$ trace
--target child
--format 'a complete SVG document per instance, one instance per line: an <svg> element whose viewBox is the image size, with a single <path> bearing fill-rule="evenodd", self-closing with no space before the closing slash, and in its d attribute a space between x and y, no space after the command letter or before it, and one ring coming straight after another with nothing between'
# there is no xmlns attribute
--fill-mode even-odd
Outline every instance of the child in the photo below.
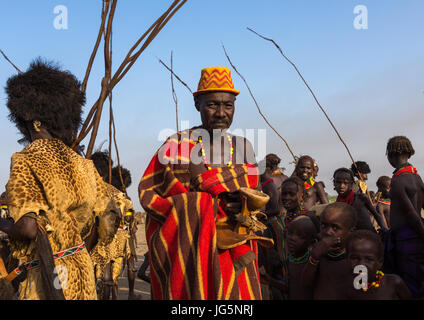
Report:
<svg viewBox="0 0 424 320"><path fill-rule="evenodd" d="M367 196L361 193L355 193L352 189L354 178L352 171L346 168L339 168L333 173L334 183L334 189L338 192L337 202L343 202L354 207L356 209L357 217L357 225L354 227L358 230L365 229L376 232L370 218L370 213L372 214L383 232L387 231L387 227L383 218L375 209Z"/></svg>
<svg viewBox="0 0 424 320"><path fill-rule="evenodd" d="M384 274L381 270L383 263L383 259L384 251L383 244L378 235L367 230L359 230L353 232L346 241L347 258L353 274L355 267L361 265L366 267L368 279L366 288L354 288L353 281L349 281L353 289L349 290L349 298L355 300L399 300L410 299L411 294L408 288L402 279L398 276L394 274ZM358 273L353 275L356 277L360 274Z"/></svg>
<svg viewBox="0 0 424 320"><path fill-rule="evenodd" d="M299 280L301 278L302 272L309 258L311 246L317 241L318 230L309 216L301 215L293 220L287 229L287 245L289 253L288 274L289 300L306 300L312 299L312 288L304 288L301 284Z"/></svg>
<svg viewBox="0 0 424 320"><path fill-rule="evenodd" d="M382 176L377 180L376 184L378 188L378 200L376 208L377 211L385 218L386 222L388 228L390 228L390 207L391 203L390 196L390 192L391 178L387 176Z"/></svg>
<svg viewBox="0 0 424 320"><path fill-rule="evenodd" d="M424 206L424 184L416 169L407 161L415 152L409 139L403 136L397 136L392 138L388 142L386 152L389 163L395 168L394 174L391 181L391 188L390 193L391 197L390 218L391 229L386 246L388 255L386 259L391 265L393 272L399 275L403 279L415 298L419 298L424 296L424 225L423 220L420 215L420 211Z"/></svg>
<svg viewBox="0 0 424 320"><path fill-rule="evenodd" d="M362 161L357 161L356 163L355 161L356 167L353 163L351 166L351 170L356 178L359 179L354 182L353 187L354 192L360 192L364 194L368 193L367 192L368 186L367 188L366 181L368 180L368 176L371 172L369 165L366 162Z"/></svg>
<svg viewBox="0 0 424 320"><path fill-rule="evenodd" d="M300 157L297 162L294 172L293 171L292 177L297 177L303 181L304 185L304 192L303 197L304 207L308 210L318 203L323 204L329 203L328 197L325 191L325 186L323 182L319 181L315 181L315 177L318 172L318 167L315 161L309 156L305 155Z"/></svg>
<svg viewBox="0 0 424 320"><path fill-rule="evenodd" d="M285 211L277 215L269 217L267 224L267 229L263 236L274 239L274 247L269 249L262 250L263 262L269 278L270 278L271 288L273 299L287 299L288 261L288 251L286 238L287 228L294 219L299 216L305 214L309 214L313 215L313 213L309 213L304 209L302 205L304 185L303 181L296 177L290 177L283 182L281 188L281 198ZM284 287L280 286L284 283Z"/></svg>
<svg viewBox="0 0 424 320"><path fill-rule="evenodd" d="M320 300L334 300L346 298L346 279L350 278L351 272L346 257L345 242L347 237L354 229L356 225L356 214L355 209L351 206L341 202L336 202L328 205L320 216L321 226L319 237L321 239L311 251L309 259L302 272L301 283L304 288L313 288L313 299Z"/></svg>

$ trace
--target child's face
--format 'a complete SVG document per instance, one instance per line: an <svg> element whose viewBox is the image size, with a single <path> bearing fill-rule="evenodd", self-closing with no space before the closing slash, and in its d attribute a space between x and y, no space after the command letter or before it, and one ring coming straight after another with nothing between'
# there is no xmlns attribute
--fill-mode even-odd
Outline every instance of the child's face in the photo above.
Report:
<svg viewBox="0 0 424 320"><path fill-rule="evenodd" d="M297 168L297 174L299 178L305 181L313 174L314 170L314 165L310 160L304 159L302 160L301 160Z"/></svg>
<svg viewBox="0 0 424 320"><path fill-rule="evenodd" d="M324 210L321 216L321 229L320 234L322 238L328 237L337 238L339 239L338 243L331 247L330 250L339 250L344 248L346 239L349 234L353 229L348 226L348 223L344 212L332 209L328 210Z"/></svg>
<svg viewBox="0 0 424 320"><path fill-rule="evenodd" d="M358 239L351 242L349 246L348 259L352 272L356 266L360 265L364 265L367 269L369 281L372 281L375 277L377 271L381 268L383 263L382 259L379 255L378 249L374 242L364 239Z"/></svg>
<svg viewBox="0 0 424 320"><path fill-rule="evenodd" d="M390 196L390 190L391 180L384 180L383 183L381 190L380 188L379 190L384 198L389 198Z"/></svg>
<svg viewBox="0 0 424 320"><path fill-rule="evenodd" d="M301 201L302 201L303 196L303 192L296 183L288 182L283 185L281 192L281 198L283 206L288 210L294 210L299 206Z"/></svg>
<svg viewBox="0 0 424 320"><path fill-rule="evenodd" d="M312 236L308 234L306 230L305 225L302 220L296 220L291 223L288 228L287 233L287 244L289 252L296 255L299 255L304 253L312 243Z"/></svg>
<svg viewBox="0 0 424 320"><path fill-rule="evenodd" d="M334 188L339 195L342 196L346 195L351 191L353 182L350 175L346 172L339 172L335 175L334 180Z"/></svg>

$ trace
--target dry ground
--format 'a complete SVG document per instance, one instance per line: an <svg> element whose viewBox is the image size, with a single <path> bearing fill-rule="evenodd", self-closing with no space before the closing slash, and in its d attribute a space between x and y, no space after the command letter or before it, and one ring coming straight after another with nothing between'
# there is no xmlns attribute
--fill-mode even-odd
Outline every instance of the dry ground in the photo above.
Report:
<svg viewBox="0 0 424 320"><path fill-rule="evenodd" d="M137 240L137 246L136 250L137 254L136 269L138 270L144 259L144 255L148 250L145 235L145 224L141 222L137 226L138 229L136 234ZM136 277L135 286L135 293L140 294L143 300L151 300L150 289L150 284ZM119 299L124 300L128 299L128 287L127 272L126 267L117 281L119 281Z"/></svg>

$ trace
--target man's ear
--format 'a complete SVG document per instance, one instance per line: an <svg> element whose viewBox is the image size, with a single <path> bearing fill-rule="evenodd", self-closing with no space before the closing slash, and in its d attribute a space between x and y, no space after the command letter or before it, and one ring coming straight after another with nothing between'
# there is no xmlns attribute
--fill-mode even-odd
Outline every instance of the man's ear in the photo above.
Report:
<svg viewBox="0 0 424 320"><path fill-rule="evenodd" d="M200 98L197 96L195 96L194 99L195 108L200 112Z"/></svg>

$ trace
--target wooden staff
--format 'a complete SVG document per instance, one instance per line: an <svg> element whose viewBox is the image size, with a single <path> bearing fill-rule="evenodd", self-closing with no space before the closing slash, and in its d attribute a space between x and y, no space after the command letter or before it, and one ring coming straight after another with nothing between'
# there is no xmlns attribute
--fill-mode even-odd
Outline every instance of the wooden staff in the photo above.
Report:
<svg viewBox="0 0 424 320"><path fill-rule="evenodd" d="M266 118L264 114L262 112L253 94L245 79L232 63L231 60L228 55L224 46L223 44L222 46L225 54L230 64L234 70L240 77L244 82L256 106L260 114L265 121L272 130L282 139L292 156L296 164L297 160L297 157L295 156L288 143L277 131L269 122Z"/></svg>

